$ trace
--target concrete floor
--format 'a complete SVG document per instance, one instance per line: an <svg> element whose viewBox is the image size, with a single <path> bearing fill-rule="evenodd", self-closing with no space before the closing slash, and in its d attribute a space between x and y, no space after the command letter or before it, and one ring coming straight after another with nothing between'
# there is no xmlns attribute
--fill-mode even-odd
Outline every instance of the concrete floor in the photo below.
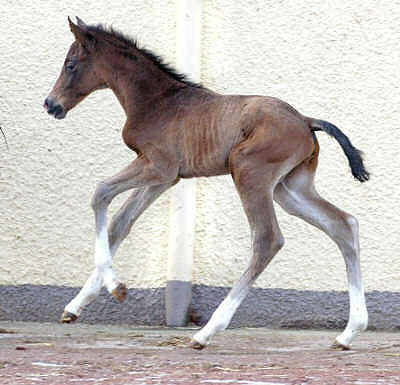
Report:
<svg viewBox="0 0 400 385"><path fill-rule="evenodd" d="M332 331L252 329L246 328L230 329L216 336L211 345L201 351L192 350L187 345L195 329L185 328L161 328L80 324L66 325L51 323L9 322L0 322L0 384L14 385L25 384L114 384L134 385L141 384L231 384L264 385L287 384L352 384L359 385L382 384L400 385L400 333L366 332L360 335L350 351L336 351L329 348L338 332Z"/></svg>

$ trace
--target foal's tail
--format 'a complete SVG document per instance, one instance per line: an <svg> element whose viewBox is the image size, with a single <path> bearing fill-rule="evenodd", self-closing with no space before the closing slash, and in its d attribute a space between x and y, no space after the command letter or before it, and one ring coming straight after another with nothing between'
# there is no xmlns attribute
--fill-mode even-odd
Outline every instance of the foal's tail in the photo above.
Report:
<svg viewBox="0 0 400 385"><path fill-rule="evenodd" d="M363 163L362 154L358 149L353 146L349 139L339 128L332 124L326 121L314 119L309 118L309 124L312 131L323 131L334 138L339 143L348 159L352 174L356 179L362 182L369 180L369 172L365 168Z"/></svg>

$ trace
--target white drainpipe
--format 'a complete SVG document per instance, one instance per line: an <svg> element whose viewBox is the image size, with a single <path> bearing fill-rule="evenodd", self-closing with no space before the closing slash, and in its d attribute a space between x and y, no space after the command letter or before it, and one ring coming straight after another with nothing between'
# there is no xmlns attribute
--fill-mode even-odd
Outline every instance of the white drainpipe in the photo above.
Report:
<svg viewBox="0 0 400 385"><path fill-rule="evenodd" d="M188 323L192 292L192 272L195 232L196 186L196 179L180 180L171 193L168 262L166 290L166 322L168 326L184 326ZM200 82L201 31L201 23L203 0L177 0L177 69L188 76L191 81Z"/></svg>

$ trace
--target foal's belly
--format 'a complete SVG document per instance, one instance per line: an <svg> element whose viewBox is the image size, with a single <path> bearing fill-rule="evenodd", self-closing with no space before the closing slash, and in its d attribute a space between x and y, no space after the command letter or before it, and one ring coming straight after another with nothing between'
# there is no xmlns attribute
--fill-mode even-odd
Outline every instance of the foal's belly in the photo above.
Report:
<svg viewBox="0 0 400 385"><path fill-rule="evenodd" d="M201 148L201 146L207 147L205 144L201 144L198 148L189 148L180 161L179 176L183 178L200 177L204 177L222 175L229 173L229 167L228 163L230 150L222 149L214 151L209 151L205 148Z"/></svg>
<svg viewBox="0 0 400 385"><path fill-rule="evenodd" d="M212 167L198 166L192 167L183 165L179 171L179 177L182 178L205 177L208 177L228 174L230 172L228 166L224 165L218 165L216 164Z"/></svg>
<svg viewBox="0 0 400 385"><path fill-rule="evenodd" d="M223 175L229 173L229 155L233 146L235 145L236 139L234 134L225 132L216 127L209 125L197 130L191 130L186 132L182 138L182 147L179 172L179 176L183 178Z"/></svg>
<svg viewBox="0 0 400 385"><path fill-rule="evenodd" d="M253 118L248 116L247 105L257 97L227 96L220 96L212 99L210 102L201 104L192 110L192 113L187 115L179 131L180 135L178 140L180 151L180 170L179 175L184 178L203 176L212 176L221 175L229 173L229 156L232 148L246 137L250 128L254 127Z"/></svg>

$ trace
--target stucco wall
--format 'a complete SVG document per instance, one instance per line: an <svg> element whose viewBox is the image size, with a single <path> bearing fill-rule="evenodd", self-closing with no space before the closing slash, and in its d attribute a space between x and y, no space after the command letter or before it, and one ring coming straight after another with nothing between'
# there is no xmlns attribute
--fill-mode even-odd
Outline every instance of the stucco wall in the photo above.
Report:
<svg viewBox="0 0 400 385"><path fill-rule="evenodd" d="M286 100L307 115L329 120L339 126L366 155L366 163L372 174L372 180L363 186L352 179L341 149L323 134L318 134L321 146L320 165L316 181L320 193L326 198L357 217L360 223L363 276L367 290L400 291L400 266L398 238L399 145L400 141L399 78L400 2L355 1L351 2L305 1L300 2L272 1L233 2L228 0L204 0L201 75L204 85L223 93L266 94ZM10 151L0 142L1 252L0 285L38 284L81 286L92 269L94 239L93 218L89 203L97 182L113 174L130 162L133 154L123 146L120 136L124 115L114 96L107 90L92 95L61 121L56 121L44 112L41 105L57 76L72 38L65 17L77 15L89 23L106 22L131 35L173 63L176 56L176 1L122 1L117 5L104 1L74 1L72 6L57 2L35 0L28 2L13 1L0 4L2 19L0 42L0 123L7 133ZM196 230L194 283L230 286L244 269L249 257L250 241L247 223L230 177L199 179ZM286 245L256 284L261 287L325 290L340 290L346 287L343 261L334 244L322 233L277 209ZM115 269L119 277L131 287L157 287L165 285L168 232L169 195L165 194L143 215L116 256ZM125 194L112 203L112 212L122 203Z"/></svg>

